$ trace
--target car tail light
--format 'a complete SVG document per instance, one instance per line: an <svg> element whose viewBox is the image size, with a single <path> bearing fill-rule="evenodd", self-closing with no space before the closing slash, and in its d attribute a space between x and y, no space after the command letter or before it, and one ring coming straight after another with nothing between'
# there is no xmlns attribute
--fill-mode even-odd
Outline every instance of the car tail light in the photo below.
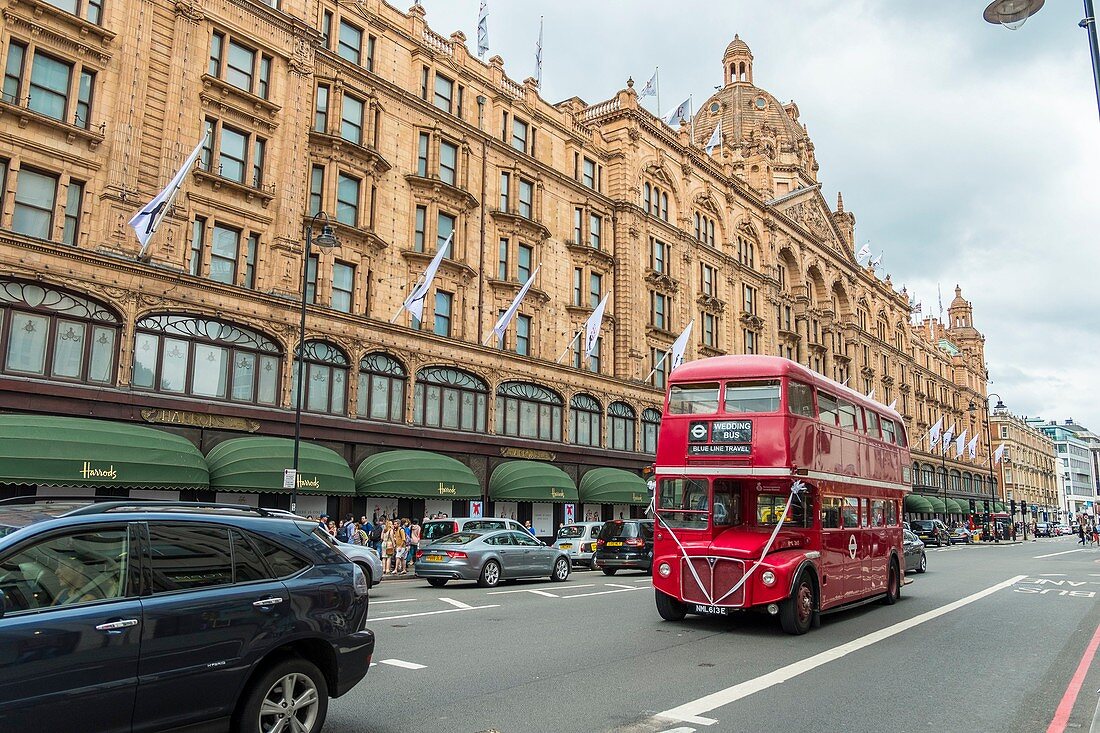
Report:
<svg viewBox="0 0 1100 733"><path fill-rule="evenodd" d="M624 541L625 546L641 547L645 544L643 538L629 538Z"/></svg>
<svg viewBox="0 0 1100 733"><path fill-rule="evenodd" d="M597 548L602 548L605 544L605 540L603 539L598 539L596 545Z"/></svg>
<svg viewBox="0 0 1100 733"><path fill-rule="evenodd" d="M415 554L415 559L418 560L423 556L424 552L423 550L418 550Z"/></svg>
<svg viewBox="0 0 1100 733"><path fill-rule="evenodd" d="M454 559L467 559L467 555L465 552L457 551L451 551L449 550L445 552L449 558Z"/></svg>

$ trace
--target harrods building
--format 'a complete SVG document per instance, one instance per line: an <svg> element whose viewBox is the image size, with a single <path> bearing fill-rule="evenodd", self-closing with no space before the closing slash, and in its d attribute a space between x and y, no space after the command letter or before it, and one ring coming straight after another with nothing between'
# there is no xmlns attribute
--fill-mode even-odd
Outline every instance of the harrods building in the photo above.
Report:
<svg viewBox="0 0 1100 733"><path fill-rule="evenodd" d="M957 288L946 319L911 324L909 295L854 259L854 214L821 196L817 160L798 108L755 86L750 47L736 38L699 82L722 84L689 124L673 130L641 106L632 81L604 101L544 101L534 80L511 80L498 56L484 63L468 52L463 34L437 35L418 4L403 12L381 1L6 0L1 41L5 64L0 120L0 420L0 493L108 491L123 496L163 496L287 506L281 470L289 466L299 348L306 366L300 512L465 514L469 499L486 499L490 512L534 520L540 535L552 534L567 505L605 517L639 515L649 503L641 470L653 462L667 368L661 357L691 320L695 323L686 359L733 353L779 354L898 406L914 443L914 489L940 502L946 490L956 500L991 493L984 438L975 462L922 453L921 438L938 418L980 431L985 407L984 337L974 328L971 305ZM162 189L205 134L203 153L143 255L128 220ZM394 315L442 242L454 237L418 321ZM596 355L587 361L570 342L606 294L611 294ZM489 340L493 324L537 266L538 274L502 344ZM340 244L303 260L307 226L318 230L328 216ZM307 338L298 345L304 265ZM703 148L721 119L721 144L708 156Z"/></svg>

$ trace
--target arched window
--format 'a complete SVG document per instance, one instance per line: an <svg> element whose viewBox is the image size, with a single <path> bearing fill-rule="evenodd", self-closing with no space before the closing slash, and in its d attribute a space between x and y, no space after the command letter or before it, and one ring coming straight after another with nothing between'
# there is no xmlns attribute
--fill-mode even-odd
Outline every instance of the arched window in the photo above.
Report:
<svg viewBox="0 0 1100 733"><path fill-rule="evenodd" d="M414 424L430 427L446 428L477 432L486 432L487 416L488 385L480 378L459 370L445 367L427 367L418 371L414 394L413 419Z"/></svg>
<svg viewBox="0 0 1100 733"><path fill-rule="evenodd" d="M936 486L935 468L930 464L924 464L922 469L923 485L928 486Z"/></svg>
<svg viewBox="0 0 1100 733"><path fill-rule="evenodd" d="M538 385L521 382L505 382L498 387L496 393L496 433L504 435L560 441L562 437L562 412L563 400L556 394Z"/></svg>
<svg viewBox="0 0 1100 733"><path fill-rule="evenodd" d="M636 418L634 410L628 404L621 402L614 402L608 406L608 430L607 447L614 450L635 451L635 440Z"/></svg>
<svg viewBox="0 0 1100 733"><path fill-rule="evenodd" d="M912 466L912 482L914 488L921 483L922 477L919 463L914 462Z"/></svg>
<svg viewBox="0 0 1100 733"><path fill-rule="evenodd" d="M384 353L373 353L363 357L360 363L359 370L357 409L358 416L382 421L403 422L407 384L407 374L403 366L394 359Z"/></svg>
<svg viewBox="0 0 1100 733"><path fill-rule="evenodd" d="M95 301L46 286L0 279L0 352L3 356L3 372L10 374L100 384L114 384L115 380L120 328L120 321L114 313Z"/></svg>
<svg viewBox="0 0 1100 733"><path fill-rule="evenodd" d="M937 481L935 486L941 490L948 485L947 482L947 473L942 467L937 469L936 468L937 477Z"/></svg>
<svg viewBox="0 0 1100 733"><path fill-rule="evenodd" d="M598 401L586 394L578 394L571 399L570 410L570 428L569 439L572 444L600 447L601 425L601 407Z"/></svg>
<svg viewBox="0 0 1100 733"><path fill-rule="evenodd" d="M139 319L136 328L132 383L134 387L160 392L239 402L273 405L277 404L281 353L277 344L257 332L220 321L197 316L164 314Z"/></svg>
<svg viewBox="0 0 1100 733"><path fill-rule="evenodd" d="M962 474L962 490L967 493L972 493L972 475L968 472Z"/></svg>
<svg viewBox="0 0 1100 733"><path fill-rule="evenodd" d="M959 471L952 469L950 473L950 486L951 490L957 492L961 490L961 475Z"/></svg>
<svg viewBox="0 0 1100 733"><path fill-rule="evenodd" d="M642 415L642 452L646 453L655 454L657 449L657 441L661 420L661 413L658 409L648 408L643 410Z"/></svg>
<svg viewBox="0 0 1100 733"><path fill-rule="evenodd" d="M304 359L307 369L307 381L304 386L302 408L307 411L330 414L343 415L347 413L346 400L349 360L338 347L322 341L306 341L304 347ZM291 406L295 405L297 400L298 354L296 350L292 379Z"/></svg>

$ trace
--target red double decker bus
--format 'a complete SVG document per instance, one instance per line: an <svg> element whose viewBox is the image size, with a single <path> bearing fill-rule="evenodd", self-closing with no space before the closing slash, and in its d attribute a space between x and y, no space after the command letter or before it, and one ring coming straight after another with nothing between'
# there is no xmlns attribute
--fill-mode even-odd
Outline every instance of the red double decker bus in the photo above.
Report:
<svg viewBox="0 0 1100 733"><path fill-rule="evenodd" d="M655 499L656 518L653 573L657 610L665 620L682 620L687 614L728 615L736 610L758 609L779 617L785 632L803 634L819 619L819 614L880 598L889 604L899 599L904 576L901 517L902 502L910 487L910 457L904 423L898 413L788 359L764 356L723 356L685 363L672 373L658 440Z"/></svg>

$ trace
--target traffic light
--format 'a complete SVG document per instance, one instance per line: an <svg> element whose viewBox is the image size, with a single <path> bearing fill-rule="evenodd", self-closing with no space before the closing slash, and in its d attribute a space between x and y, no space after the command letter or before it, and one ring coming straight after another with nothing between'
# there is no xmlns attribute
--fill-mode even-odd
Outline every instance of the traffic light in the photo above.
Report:
<svg viewBox="0 0 1100 733"><path fill-rule="evenodd" d="M1016 503L1014 499L1010 500L1010 510L1011 516L1015 517L1016 511Z"/></svg>
<svg viewBox="0 0 1100 733"><path fill-rule="evenodd" d="M969 500L970 508L970 513L972 514L976 513L976 506L974 498Z"/></svg>
<svg viewBox="0 0 1100 733"><path fill-rule="evenodd" d="M1021 514L1025 516L1026 517L1028 510L1028 508L1025 501L1021 501L1020 508Z"/></svg>

